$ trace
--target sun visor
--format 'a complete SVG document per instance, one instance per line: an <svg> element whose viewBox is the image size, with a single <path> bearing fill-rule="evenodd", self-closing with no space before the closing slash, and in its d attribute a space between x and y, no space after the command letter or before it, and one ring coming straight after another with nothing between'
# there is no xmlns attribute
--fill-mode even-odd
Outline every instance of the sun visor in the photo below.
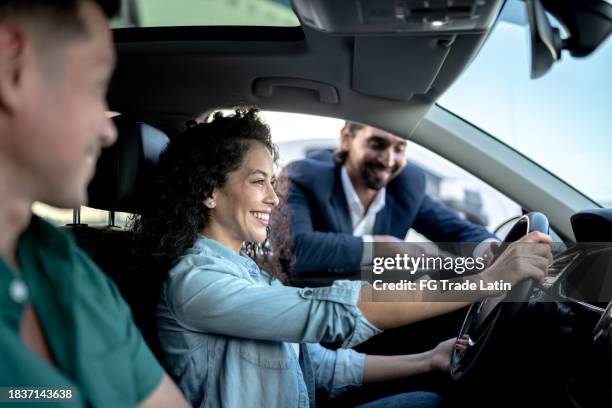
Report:
<svg viewBox="0 0 612 408"><path fill-rule="evenodd" d="M435 100L454 80L473 56L492 27L503 5L503 0L333 0L293 0L294 9L308 36L308 30L317 31L326 35L349 38L353 49L351 88L355 91L366 95L393 100L408 101L419 95L430 101ZM460 55L467 55L467 60Z"/></svg>
<svg viewBox="0 0 612 408"><path fill-rule="evenodd" d="M416 94L425 94L429 91L449 52L455 37L451 36L420 37L416 36L388 37L369 37L355 37L354 47L352 88L358 92L374 96L397 100L409 100Z"/></svg>

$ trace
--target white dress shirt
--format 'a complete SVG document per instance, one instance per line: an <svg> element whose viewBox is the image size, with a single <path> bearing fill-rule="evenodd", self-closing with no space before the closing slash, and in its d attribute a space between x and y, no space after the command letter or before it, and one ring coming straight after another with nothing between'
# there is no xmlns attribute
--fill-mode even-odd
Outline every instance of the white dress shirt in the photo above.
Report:
<svg viewBox="0 0 612 408"><path fill-rule="evenodd" d="M364 244L373 242L373 231L377 213L381 211L385 206L386 189L384 187L380 189L368 209L367 214L356 192L344 165L341 169L341 179L351 218L353 229L353 236L361 236ZM499 240L492 238L487 238L476 246L473 252L474 257L481 257L485 253L491 242L499 242ZM361 261L361 266L372 264L373 252L373 245L363 245L363 249Z"/></svg>
<svg viewBox="0 0 612 408"><path fill-rule="evenodd" d="M341 167L341 179L351 218L353 230L353 236L361 236L364 243L373 242L372 236L377 213L381 211L385 205L386 190L384 187L380 189L369 207L366 214L364 207L359 198L350 179L345 167ZM363 245L363 249L361 261L361 265L368 265L372 263L373 251L372 245Z"/></svg>

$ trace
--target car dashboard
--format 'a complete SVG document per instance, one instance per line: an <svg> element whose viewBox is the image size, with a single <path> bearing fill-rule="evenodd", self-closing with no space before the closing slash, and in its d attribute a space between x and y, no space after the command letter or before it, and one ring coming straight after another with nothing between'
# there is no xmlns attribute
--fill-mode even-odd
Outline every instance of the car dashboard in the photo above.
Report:
<svg viewBox="0 0 612 408"><path fill-rule="evenodd" d="M535 291L530 301L533 309L547 310L542 314L547 318L553 317L559 323L560 341L564 346L557 349L558 356L568 373L566 388L567 398L573 407L612 407L612 209L596 209L577 213L572 218L572 225L577 242L569 245L562 251L556 254L549 268L549 275L539 289Z"/></svg>
<svg viewBox="0 0 612 408"><path fill-rule="evenodd" d="M556 298L568 302L573 302L592 309L598 312L603 312L612 297L612 243L599 242L577 243L555 257L548 270L548 275L543 285L546 290Z"/></svg>

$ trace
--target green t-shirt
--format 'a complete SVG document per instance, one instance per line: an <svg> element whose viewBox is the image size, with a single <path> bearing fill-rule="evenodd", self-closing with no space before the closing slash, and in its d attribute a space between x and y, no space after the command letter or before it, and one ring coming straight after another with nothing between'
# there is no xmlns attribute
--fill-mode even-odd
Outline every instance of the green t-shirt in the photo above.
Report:
<svg viewBox="0 0 612 408"><path fill-rule="evenodd" d="M72 407L90 405L96 407L114 407L133 406L147 397L161 381L163 370L146 345L139 331L133 322L130 310L114 284L76 245L71 237L34 215L29 226L19 239L17 253L21 276L29 291L28 301L34 306L57 367L52 366L28 349L21 340L19 333L19 321L25 305L15 302L9 293L9 286L15 275L5 261L0 257L0 387L38 387L77 390L77 400L64 405ZM0 402L0 407L8 406ZM22 403L15 406L26 406Z"/></svg>

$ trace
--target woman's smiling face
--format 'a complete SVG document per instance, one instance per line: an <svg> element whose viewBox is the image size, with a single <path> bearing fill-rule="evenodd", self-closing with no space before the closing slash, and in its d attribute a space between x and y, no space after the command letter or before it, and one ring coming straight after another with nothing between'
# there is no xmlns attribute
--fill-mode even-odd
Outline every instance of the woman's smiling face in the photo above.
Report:
<svg viewBox="0 0 612 408"><path fill-rule="evenodd" d="M228 174L226 183L223 187L213 190L212 199L205 200L204 204L210 208L210 216L208 224L203 231L204 235L216 240L238 252L244 241L260 243L266 239L270 213L279 201L274 189L276 181L274 173L274 163L273 156L263 143L251 142L239 168Z"/></svg>

